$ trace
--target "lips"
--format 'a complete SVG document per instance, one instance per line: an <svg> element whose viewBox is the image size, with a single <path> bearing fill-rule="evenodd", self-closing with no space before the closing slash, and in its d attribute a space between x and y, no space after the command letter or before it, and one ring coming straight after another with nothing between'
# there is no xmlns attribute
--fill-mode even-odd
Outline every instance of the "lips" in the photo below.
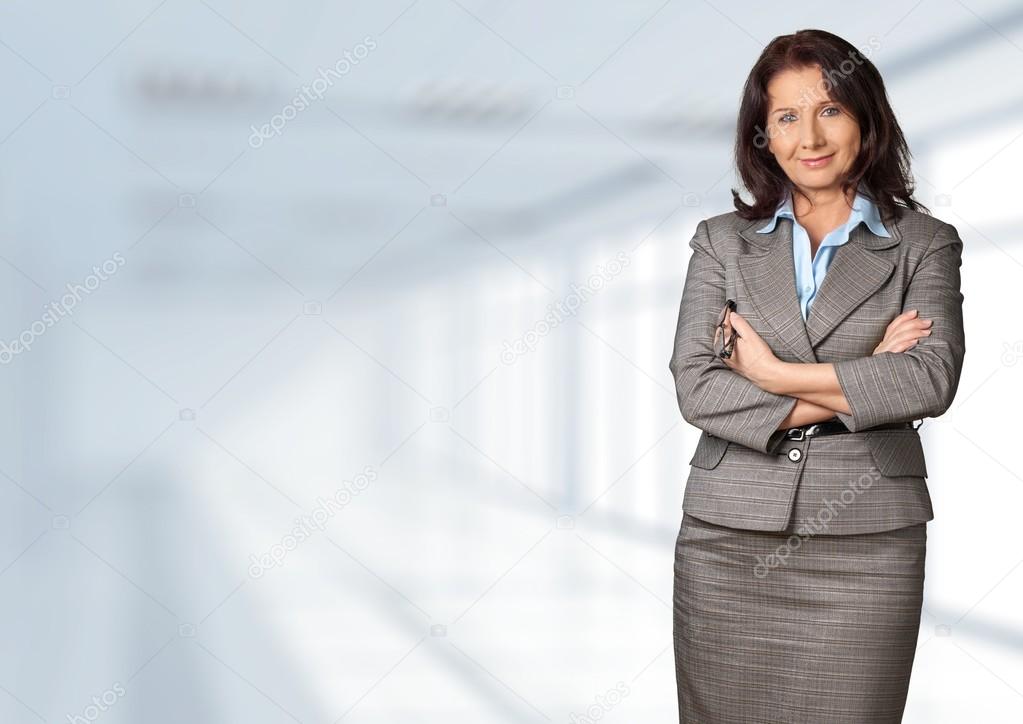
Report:
<svg viewBox="0 0 1023 724"><path fill-rule="evenodd" d="M809 168L819 168L828 164L835 154L833 153L826 156L809 159L801 159L800 162L805 166Z"/></svg>

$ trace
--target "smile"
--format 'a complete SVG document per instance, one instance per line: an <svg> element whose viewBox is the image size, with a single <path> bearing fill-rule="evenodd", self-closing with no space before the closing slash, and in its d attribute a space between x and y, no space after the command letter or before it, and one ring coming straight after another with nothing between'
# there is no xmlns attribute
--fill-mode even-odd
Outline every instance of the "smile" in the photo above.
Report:
<svg viewBox="0 0 1023 724"><path fill-rule="evenodd" d="M819 168L828 164L834 156L833 152L832 154L814 159L801 159L801 163L805 166L811 168Z"/></svg>

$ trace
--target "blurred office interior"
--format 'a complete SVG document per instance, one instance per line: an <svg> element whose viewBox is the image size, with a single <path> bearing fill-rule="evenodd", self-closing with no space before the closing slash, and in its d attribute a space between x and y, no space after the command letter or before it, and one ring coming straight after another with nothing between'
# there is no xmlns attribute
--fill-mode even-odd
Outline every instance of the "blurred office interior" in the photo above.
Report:
<svg viewBox="0 0 1023 724"><path fill-rule="evenodd" d="M668 364L692 234L699 220L731 210L733 126L742 84L761 49L776 35L821 26L872 52L913 152L918 199L961 233L968 353L956 403L922 428L936 519L929 524L925 611L905 721L923 724L1017 721L1023 702L1023 546L1016 535L1023 493L1016 421L1023 371L1023 328L1013 303L1023 276L1018 172L1023 156L1023 8L1006 1L827 4L436 0L276 3L233 0L6 3L0 9L0 291L0 388L4 402L0 425L0 721L129 723L666 722L677 719L671 624L673 558L688 462L700 432L681 420Z"/></svg>

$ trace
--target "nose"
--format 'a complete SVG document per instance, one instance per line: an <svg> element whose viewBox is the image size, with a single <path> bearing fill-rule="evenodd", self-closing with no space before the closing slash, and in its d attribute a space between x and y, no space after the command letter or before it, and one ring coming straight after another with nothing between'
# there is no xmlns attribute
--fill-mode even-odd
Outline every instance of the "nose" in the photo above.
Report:
<svg viewBox="0 0 1023 724"><path fill-rule="evenodd" d="M811 116L807 120L800 124L800 144L803 149L812 149L820 147L824 142L823 130L818 120L815 116Z"/></svg>

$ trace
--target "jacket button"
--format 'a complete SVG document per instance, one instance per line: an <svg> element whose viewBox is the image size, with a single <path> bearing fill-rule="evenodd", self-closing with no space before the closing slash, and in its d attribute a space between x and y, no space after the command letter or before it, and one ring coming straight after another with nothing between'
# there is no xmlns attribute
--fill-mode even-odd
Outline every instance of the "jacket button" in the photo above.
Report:
<svg viewBox="0 0 1023 724"><path fill-rule="evenodd" d="M799 448L793 448L788 451L788 457L791 461L796 462L801 459L802 453Z"/></svg>

